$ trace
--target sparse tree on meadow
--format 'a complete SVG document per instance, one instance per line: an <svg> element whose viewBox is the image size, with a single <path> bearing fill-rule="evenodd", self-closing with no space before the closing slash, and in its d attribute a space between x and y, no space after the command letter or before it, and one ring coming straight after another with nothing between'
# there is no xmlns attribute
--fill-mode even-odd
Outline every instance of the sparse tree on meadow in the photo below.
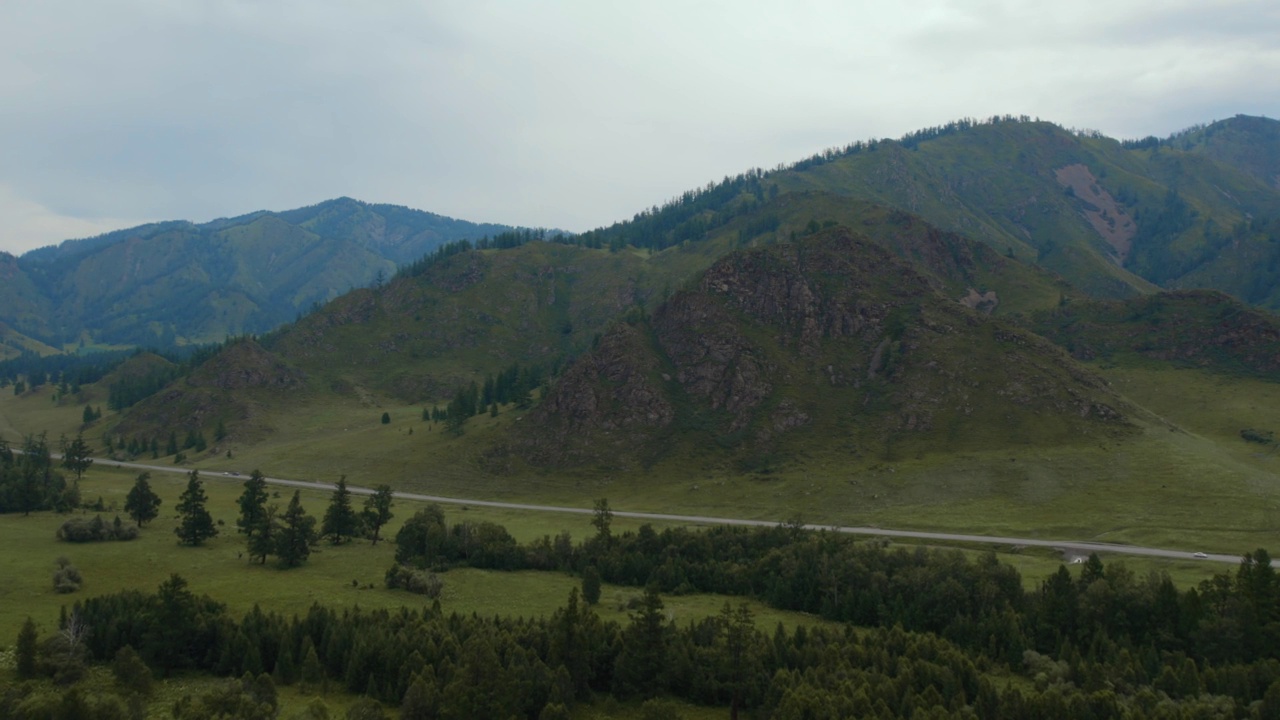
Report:
<svg viewBox="0 0 1280 720"><path fill-rule="evenodd" d="M124 508L126 512L140 528L158 516L158 510L162 502L160 497L153 491L149 483L149 472L143 472L136 479L133 487L126 496Z"/></svg>
<svg viewBox="0 0 1280 720"><path fill-rule="evenodd" d="M316 540L315 519L307 514L300 501L300 491L296 491L283 516L281 526L276 535L276 553L282 565L286 567L295 567L305 561L309 556L312 546Z"/></svg>
<svg viewBox="0 0 1280 720"><path fill-rule="evenodd" d="M393 500L393 493L391 487L384 484L377 487L374 494L366 499L362 515L365 526L369 531L373 546L378 543L381 528L394 517L391 511Z"/></svg>
<svg viewBox="0 0 1280 720"><path fill-rule="evenodd" d="M608 502L607 498L600 498L594 502L593 518L591 523L597 530L596 540L607 543L611 537L611 523L613 514Z"/></svg>
<svg viewBox="0 0 1280 720"><path fill-rule="evenodd" d="M244 489L238 500L240 516L237 522L238 531L245 534L251 539L254 533L261 525L262 518L266 511L266 504L269 497L265 477L258 469L254 469L244 484Z"/></svg>
<svg viewBox="0 0 1280 720"><path fill-rule="evenodd" d="M323 519L321 531L321 536L328 539L331 544L338 545L347 541L358 533L360 520L352 506L351 495L343 475L339 480Z"/></svg>
<svg viewBox="0 0 1280 720"><path fill-rule="evenodd" d="M81 479L84 473L93 463L92 455L93 450L84 439L82 434L78 433L74 440L68 441L64 435L61 439L62 465L76 475L77 482Z"/></svg>
<svg viewBox="0 0 1280 720"><path fill-rule="evenodd" d="M278 506L273 504L264 507L256 519L257 526L249 528L246 540L250 561L257 558L260 564L265 564L267 556L276 552L279 538L280 526L278 518Z"/></svg>
<svg viewBox="0 0 1280 720"><path fill-rule="evenodd" d="M201 545L207 540L217 536L218 530L210 514L206 508L207 496L204 490L197 469L188 474L188 483L176 507L180 517L180 524L175 530L181 544L196 546Z"/></svg>

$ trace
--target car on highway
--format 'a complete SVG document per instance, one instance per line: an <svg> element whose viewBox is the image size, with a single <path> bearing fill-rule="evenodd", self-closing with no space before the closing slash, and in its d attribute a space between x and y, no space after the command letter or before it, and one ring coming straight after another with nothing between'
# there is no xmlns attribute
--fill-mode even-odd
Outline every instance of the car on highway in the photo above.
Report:
<svg viewBox="0 0 1280 720"><path fill-rule="evenodd" d="M1203 552L1195 552L1193 555L1194 558L1201 559L1207 559L1208 555Z"/></svg>

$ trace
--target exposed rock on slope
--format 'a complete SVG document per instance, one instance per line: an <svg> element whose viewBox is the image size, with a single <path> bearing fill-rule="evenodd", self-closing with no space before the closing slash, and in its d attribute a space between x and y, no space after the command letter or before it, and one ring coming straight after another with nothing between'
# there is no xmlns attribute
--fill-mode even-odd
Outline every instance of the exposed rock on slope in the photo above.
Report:
<svg viewBox="0 0 1280 720"><path fill-rule="evenodd" d="M544 402L519 429L513 445L539 465L646 465L685 453L701 456L723 454L745 468L757 467L762 458L785 458L804 448L824 452L834 448L871 458L902 451L954 450L1031 442L1065 443L1124 430L1123 405L1102 382L1043 339L985 316L941 295L929 281L886 250L840 227L800 241L731 254L706 271L693 289L677 293L648 318L617 326L565 373Z"/></svg>

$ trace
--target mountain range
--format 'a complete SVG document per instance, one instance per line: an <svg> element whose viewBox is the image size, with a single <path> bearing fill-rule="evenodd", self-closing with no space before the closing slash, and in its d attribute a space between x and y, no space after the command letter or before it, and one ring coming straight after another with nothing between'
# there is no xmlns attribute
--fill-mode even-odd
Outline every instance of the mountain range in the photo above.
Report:
<svg viewBox="0 0 1280 720"><path fill-rule="evenodd" d="M211 454L285 438L326 469L392 445L344 445L350 416L382 407L421 407L424 421L468 409L427 461L440 473L510 477L547 473L689 475L802 473L813 467L872 467L905 459L1132 446L1159 453L1178 424L1110 385L1106 367L1195 368L1218 377L1274 380L1280 365L1280 325L1274 316L1280 210L1278 122L1239 116L1165 138L1122 142L1020 117L955 123L891 141L853 144L766 172L757 169L707 186L609 227L573 236L506 233L501 243L444 243L415 259L405 245L412 234L377 207L342 200L291 213L264 213L201 230L204 238L241 237L245 248L268 254L271 243L248 228L282 228L270 237L358 237L342 247L401 247L386 281L361 284L270 332L229 343L209 361L97 427L104 432L143 440L220 430ZM10 293L29 300L27 318L41 319L41 275L30 268L126 254L128 243L99 239L12 262ZM490 384L509 373L540 386L532 406L489 399ZM115 371L143 373L158 360L144 354ZM398 231L370 232L375 217ZM300 429L293 418L313 414L320 418Z"/></svg>
<svg viewBox="0 0 1280 720"><path fill-rule="evenodd" d="M27 348L34 341L56 347L78 344L156 346L218 342L230 335L265 332L347 291L391 277L401 265L417 259L447 243L466 238L476 239L515 230L508 226L467 222L399 206L368 204L346 197L286 212L259 212L198 224L182 221L156 223L30 251L19 257L0 253L0 320L14 332L9 349Z"/></svg>

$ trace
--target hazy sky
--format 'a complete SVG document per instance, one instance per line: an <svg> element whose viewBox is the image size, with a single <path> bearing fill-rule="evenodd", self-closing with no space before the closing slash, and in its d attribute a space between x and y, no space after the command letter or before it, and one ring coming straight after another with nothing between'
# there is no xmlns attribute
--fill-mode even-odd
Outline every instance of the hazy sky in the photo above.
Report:
<svg viewBox="0 0 1280 720"><path fill-rule="evenodd" d="M1158 135L1239 113L1280 117L1280 4L1272 0L1146 0L863 2L486 1L340 2L321 0L3 0L0 4L0 248L13 252L157 219L207 220L262 209L283 210L339 196L399 204L470 220L584 230L612 222L728 174L800 159L826 147L905 132L963 117L1025 114L1118 137Z"/></svg>

